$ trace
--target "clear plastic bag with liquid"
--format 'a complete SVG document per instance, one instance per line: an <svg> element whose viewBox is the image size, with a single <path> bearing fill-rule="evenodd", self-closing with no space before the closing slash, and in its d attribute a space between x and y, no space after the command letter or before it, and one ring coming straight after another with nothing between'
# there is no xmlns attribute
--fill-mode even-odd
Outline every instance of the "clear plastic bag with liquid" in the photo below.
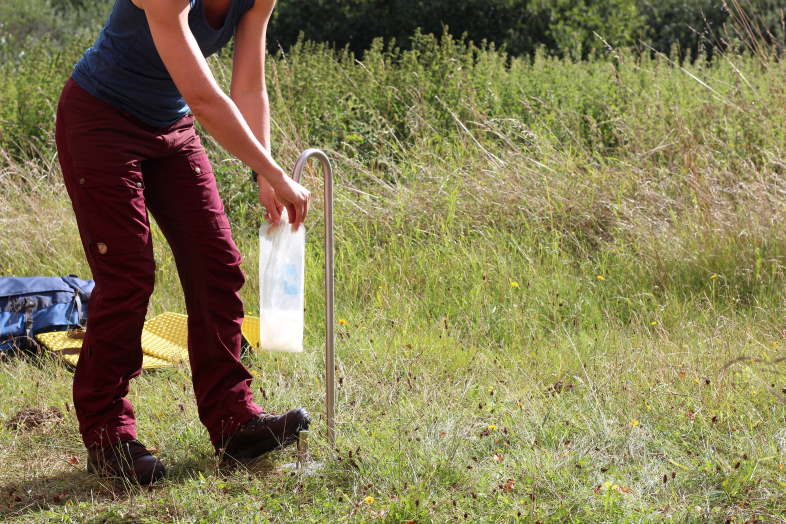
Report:
<svg viewBox="0 0 786 524"><path fill-rule="evenodd" d="M284 209L278 226L263 222L259 232L260 249L259 270L260 294L260 348L263 350L285 352L303 352L304 312L304 273L305 229L302 225L294 232Z"/></svg>

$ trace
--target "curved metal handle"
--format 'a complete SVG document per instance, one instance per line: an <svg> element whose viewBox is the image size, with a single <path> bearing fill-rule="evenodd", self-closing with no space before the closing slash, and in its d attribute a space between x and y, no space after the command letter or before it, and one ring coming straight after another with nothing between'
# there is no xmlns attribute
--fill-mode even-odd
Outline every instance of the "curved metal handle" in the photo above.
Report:
<svg viewBox="0 0 786 524"><path fill-rule="evenodd" d="M300 182L303 170L312 157L317 158L322 166L324 179L325 259L326 347L325 351L326 381L326 413L328 437L331 446L335 447L335 430L334 407L335 392L334 333L334 246L333 223L333 170L329 159L323 151L312 148L303 152L297 160L292 176L296 182Z"/></svg>
<svg viewBox="0 0 786 524"><path fill-rule="evenodd" d="M332 167L329 159L325 153L322 150L314 148L310 148L302 152L297 161L293 170L292 178L297 182L300 183L302 172L309 160L313 157L318 158L323 168L323 172L326 177L330 177L332 180Z"/></svg>

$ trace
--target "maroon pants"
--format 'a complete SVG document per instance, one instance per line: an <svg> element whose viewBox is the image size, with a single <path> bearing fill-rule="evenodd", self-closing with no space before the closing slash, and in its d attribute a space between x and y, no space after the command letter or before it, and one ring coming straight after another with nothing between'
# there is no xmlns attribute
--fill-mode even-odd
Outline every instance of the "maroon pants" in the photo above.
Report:
<svg viewBox="0 0 786 524"><path fill-rule="evenodd" d="M70 79L62 92L57 114L56 142L66 188L71 199L85 253L96 284L89 303L87 332L76 370L73 387L74 402L83 440L87 446L104 446L136 437L134 410L126 398L130 379L140 374L142 361L141 332L154 282L155 266L148 211L152 214L172 248L184 294L188 315L188 351L199 415L215 446L261 409L253 403L250 391L251 376L239 360L243 306L238 293L245 280L239 265L242 259L232 237L210 164L193 125L193 116L187 116L166 129L150 127L131 115L93 97Z"/></svg>

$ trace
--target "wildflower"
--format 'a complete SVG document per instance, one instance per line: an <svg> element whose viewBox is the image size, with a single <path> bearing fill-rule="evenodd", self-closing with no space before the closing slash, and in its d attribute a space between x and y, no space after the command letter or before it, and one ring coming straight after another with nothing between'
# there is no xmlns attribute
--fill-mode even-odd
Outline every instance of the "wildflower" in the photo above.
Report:
<svg viewBox="0 0 786 524"><path fill-rule="evenodd" d="M711 280L715 280L715 279L719 278L719 275L715 273L713 273L710 277Z"/></svg>
<svg viewBox="0 0 786 524"><path fill-rule="evenodd" d="M340 318L338 321L339 324L343 326L347 324L347 320L343 318Z"/></svg>
<svg viewBox="0 0 786 524"><path fill-rule="evenodd" d="M657 321L652 321L651 324L653 326L657 326L658 322L657 324Z"/></svg>
<svg viewBox="0 0 786 524"><path fill-rule="evenodd" d="M250 373L254 376L258 376L258 374L259 374L257 370L252 369L251 371L250 369Z"/></svg>
<svg viewBox="0 0 786 524"><path fill-rule="evenodd" d="M632 427L636 427L639 426L639 422L636 418L633 419L629 421L629 425Z"/></svg>
<svg viewBox="0 0 786 524"><path fill-rule="evenodd" d="M487 430L491 432L491 431L495 431L497 430L497 426L493 424L491 424L487 426Z"/></svg>
<svg viewBox="0 0 786 524"><path fill-rule="evenodd" d="M519 288L520 286L518 282L516 281L510 281L510 284L511 288Z"/></svg>
<svg viewBox="0 0 786 524"><path fill-rule="evenodd" d="M599 281L604 281L607 279L602 275L597 275L596 278Z"/></svg>
<svg viewBox="0 0 786 524"><path fill-rule="evenodd" d="M372 496L368 496L363 499L363 502L368 505L374 504L375 500L376 499Z"/></svg>
<svg viewBox="0 0 786 524"><path fill-rule="evenodd" d="M623 492L629 492L627 487L622 487L619 485L610 481L605 481L602 486L602 490L607 492L614 491L622 493Z"/></svg>

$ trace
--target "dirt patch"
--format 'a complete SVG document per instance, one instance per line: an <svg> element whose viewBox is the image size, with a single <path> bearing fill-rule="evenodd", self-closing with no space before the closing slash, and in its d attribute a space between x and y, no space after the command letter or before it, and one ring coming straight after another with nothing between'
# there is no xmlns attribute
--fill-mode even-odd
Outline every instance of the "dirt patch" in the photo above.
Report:
<svg viewBox="0 0 786 524"><path fill-rule="evenodd" d="M31 408L26 408L21 410L5 423L6 427L13 430L30 430L45 424L62 421L64 417L61 411L57 407L51 406L45 409Z"/></svg>
<svg viewBox="0 0 786 524"><path fill-rule="evenodd" d="M569 392L573 391L574 385L570 383L563 383L562 381L558 381L552 385L547 388L546 393L551 396L558 395L564 392Z"/></svg>

